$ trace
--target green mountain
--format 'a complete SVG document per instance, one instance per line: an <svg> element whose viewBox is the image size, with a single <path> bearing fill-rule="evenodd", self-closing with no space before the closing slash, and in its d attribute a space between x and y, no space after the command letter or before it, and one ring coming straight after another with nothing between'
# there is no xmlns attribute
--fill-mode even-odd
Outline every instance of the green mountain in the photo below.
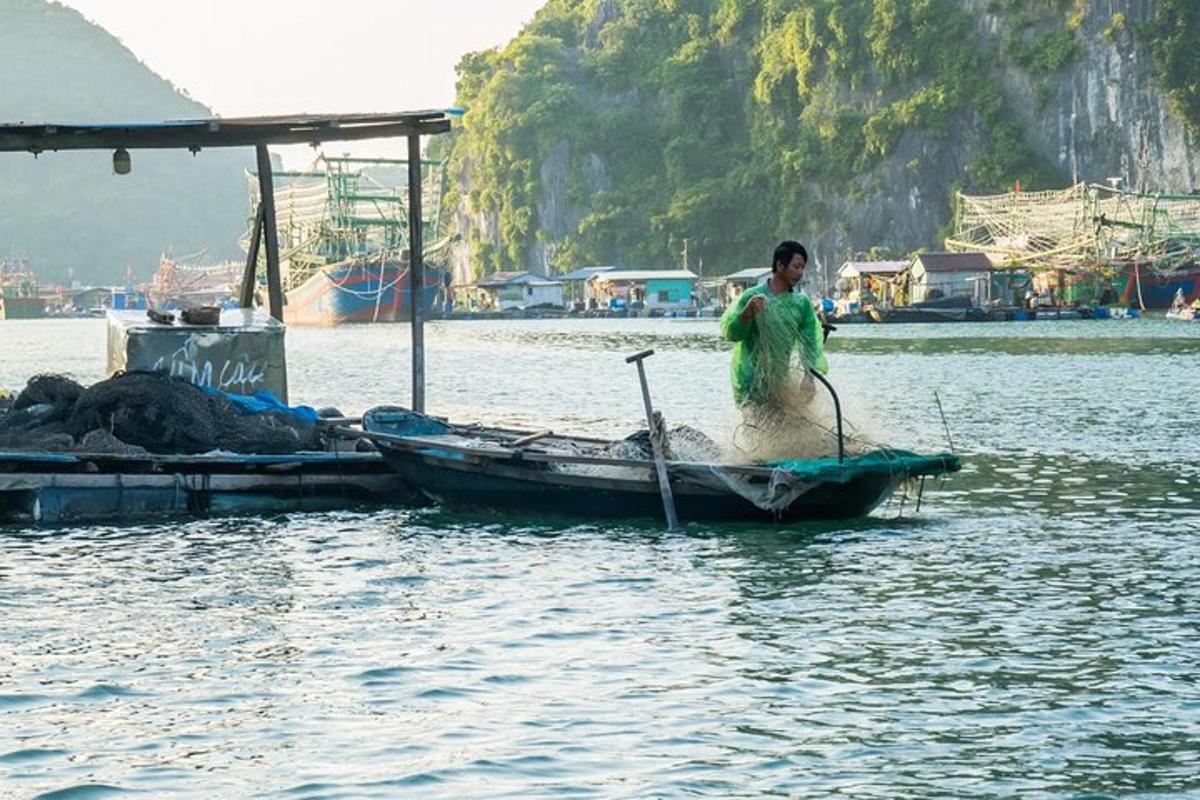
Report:
<svg viewBox="0 0 1200 800"><path fill-rule="evenodd" d="M828 271L848 254L876 247L898 253L937 246L950 218L953 192L1002 192L1019 183L1026 190L1120 177L1131 187L1186 192L1200 186L1200 18L1193 0L715 0L550 0L527 27L504 48L467 55L459 65L458 103L468 110L457 133L436 145L450 156L456 189L448 199L464 233L454 259L461 278L503 268L568 269L589 264L678 265L686 243L690 265L711 274L766 263L775 241L792 237L808 242Z"/></svg>
<svg viewBox="0 0 1200 800"><path fill-rule="evenodd" d="M253 162L253 151L206 150L194 156L184 151L132 151L133 173L119 177L112 174L111 153L100 151L44 153L38 157L17 153L0 153L0 258L27 260L45 283L64 280L69 273L84 283L117 283L130 267L140 280L150 277L164 251L182 255L206 249L214 259L240 256L236 241L246 226L247 196L242 170ZM7 84L0 94L0 121L9 123L147 121L212 116L210 111L152 72L115 38L68 7L42 0L4 0L0 5L0 64Z"/></svg>

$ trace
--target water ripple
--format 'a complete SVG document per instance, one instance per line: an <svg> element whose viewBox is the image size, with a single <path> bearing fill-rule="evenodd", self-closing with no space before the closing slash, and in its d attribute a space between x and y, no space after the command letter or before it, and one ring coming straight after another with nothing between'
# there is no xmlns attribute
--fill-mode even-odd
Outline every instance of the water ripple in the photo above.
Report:
<svg viewBox="0 0 1200 800"><path fill-rule="evenodd" d="M153 525L0 531L0 795L23 797L171 796L180 798L842 796L870 798L1195 796L1200 794L1200 672L1193 653L1200 626L1200 448L1194 429L1193 331L1150 321L1146 326L1095 325L1081 342L1070 325L842 329L832 348L833 371L851 412L877 438L924 449L946 447L946 430L931 395L937 388L964 473L927 485L920 516L897 500L868 520L780 529L755 525L689 526L675 535L653 520L615 524L407 509L182 521ZM652 391L668 418L718 432L727 423L726 353L710 321L633 320L627 329L596 321L430 326L430 400L437 408L482 419L512 418L545 427L625 433L643 414L635 380L620 356L634 347L653 346ZM333 331L289 330L289 355L312 366L294 373L296 395L319 405L393 400L406 394L404 370L381 380L379 363L403 363L405 330L371 326Z"/></svg>

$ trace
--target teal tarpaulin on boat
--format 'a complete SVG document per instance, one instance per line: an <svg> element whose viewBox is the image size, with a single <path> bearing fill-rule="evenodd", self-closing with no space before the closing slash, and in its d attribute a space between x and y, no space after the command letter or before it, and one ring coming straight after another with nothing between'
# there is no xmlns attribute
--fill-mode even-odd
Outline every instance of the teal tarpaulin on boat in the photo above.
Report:
<svg viewBox="0 0 1200 800"><path fill-rule="evenodd" d="M785 460L768 462L763 465L788 472L790 477L805 481L840 482L844 483L866 475L890 474L900 478L909 478L938 475L957 471L962 467L959 458L951 454L922 455L898 449L880 449L862 455L847 458L841 463L835 458L828 458L808 460Z"/></svg>

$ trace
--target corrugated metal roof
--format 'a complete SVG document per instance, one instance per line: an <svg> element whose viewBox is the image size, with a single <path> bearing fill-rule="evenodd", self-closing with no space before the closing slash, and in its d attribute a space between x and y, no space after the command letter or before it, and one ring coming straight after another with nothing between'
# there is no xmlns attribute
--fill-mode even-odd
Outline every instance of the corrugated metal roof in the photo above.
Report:
<svg viewBox="0 0 1200 800"><path fill-rule="evenodd" d="M475 283L477 288L494 288L511 285L525 285L540 286L561 285L561 281L553 280L525 271L502 271L489 274Z"/></svg>
<svg viewBox="0 0 1200 800"><path fill-rule="evenodd" d="M754 281L771 272L771 268L767 267L760 267L758 268L746 268L724 276L724 280L729 281L734 281L749 280Z"/></svg>
<svg viewBox="0 0 1200 800"><path fill-rule="evenodd" d="M427 135L449 131L449 123L444 110L423 110L408 112L381 113L303 114L282 116L172 120L160 122L122 122L99 124L60 123L0 123L0 151L25 151L34 152L83 149L146 148L197 148L343 141L413 135Z"/></svg>
<svg viewBox="0 0 1200 800"><path fill-rule="evenodd" d="M605 281L635 281L658 280L695 280L698 276L689 270L615 270L597 274L594 278L601 279Z"/></svg>
<svg viewBox="0 0 1200 800"><path fill-rule="evenodd" d="M839 270L839 274L849 269L853 269L860 274L895 274L908 267L909 261L885 260L877 260L875 261L846 261Z"/></svg>
<svg viewBox="0 0 1200 800"><path fill-rule="evenodd" d="M557 280L564 281L569 281L586 280L595 274L617 270L617 266L596 266L577 269L571 272L558 276Z"/></svg>
<svg viewBox="0 0 1200 800"><path fill-rule="evenodd" d="M935 252L921 254L916 257L916 261L920 262L925 270L929 272L954 272L991 271L995 268L987 255L981 252Z"/></svg>

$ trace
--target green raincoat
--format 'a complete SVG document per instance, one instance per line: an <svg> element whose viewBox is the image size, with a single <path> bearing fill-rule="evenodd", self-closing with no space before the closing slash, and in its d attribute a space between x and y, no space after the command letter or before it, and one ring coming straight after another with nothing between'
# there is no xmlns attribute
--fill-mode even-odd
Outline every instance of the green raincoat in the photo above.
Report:
<svg viewBox="0 0 1200 800"><path fill-rule="evenodd" d="M735 303L721 317L721 328L724 338L735 343L731 364L731 373L734 397L738 405L764 402L767 398L761 395L770 387L775 379L786 377L792 352L798 347L803 365L824 374L829 370L823 350L823 336L821 326L810 298L803 292L772 293L768 285L760 285L743 292ZM768 299L760 314L745 324L738 319L749 301L760 294ZM769 370L769 375L758 374L764 369Z"/></svg>

